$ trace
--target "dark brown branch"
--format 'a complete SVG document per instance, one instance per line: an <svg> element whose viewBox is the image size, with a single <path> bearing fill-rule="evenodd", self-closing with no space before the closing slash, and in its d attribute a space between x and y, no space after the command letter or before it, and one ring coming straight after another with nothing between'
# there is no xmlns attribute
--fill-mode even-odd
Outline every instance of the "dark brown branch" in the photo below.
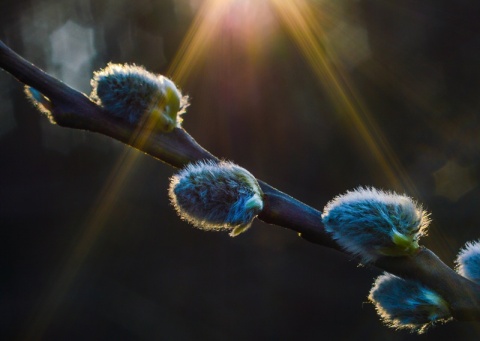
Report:
<svg viewBox="0 0 480 341"><path fill-rule="evenodd" d="M52 117L60 126L86 130L103 134L132 146L179 169L189 163L204 159L219 160L200 146L187 132L180 128L176 128L170 133L161 133L157 131L145 131L109 115L86 96L47 74L14 52L0 41L0 67L9 72L21 82L36 89L48 97L52 104ZM445 264L432 252L422 247L416 255L409 257L385 257L376 261L375 266L393 274L406 278L418 280L439 293L450 305L453 317L459 320L480 320L480 286L462 277ZM257 217L267 223L277 225L296 231L304 238L314 243L341 251L339 246L324 229L321 220L321 212L260 181L265 197L264 211Z"/></svg>

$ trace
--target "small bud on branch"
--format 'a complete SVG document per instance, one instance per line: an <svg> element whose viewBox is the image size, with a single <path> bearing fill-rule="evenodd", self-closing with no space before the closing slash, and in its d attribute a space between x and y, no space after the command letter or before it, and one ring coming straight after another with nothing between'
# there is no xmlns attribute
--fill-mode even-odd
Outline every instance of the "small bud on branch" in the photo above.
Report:
<svg viewBox="0 0 480 341"><path fill-rule="evenodd" d="M358 255L366 262L374 261L382 256L402 256L414 254L419 248L418 239L426 233L429 222L428 214L409 197L391 192L386 192L372 188L359 188L343 195L339 195L326 205L322 217L325 228L339 243L343 247L354 255Z"/></svg>
<svg viewBox="0 0 480 341"><path fill-rule="evenodd" d="M263 194L257 181L248 171L230 162L215 162L201 161L189 165L171 179L169 193L171 201L180 216L198 228L206 230L231 230L230 235L235 237L249 228L253 220L263 209Z"/></svg>
<svg viewBox="0 0 480 341"><path fill-rule="evenodd" d="M480 284L480 242L478 241L476 242L470 242L466 244L457 257L456 262L457 266L456 269L459 274L479 284Z"/></svg>
<svg viewBox="0 0 480 341"><path fill-rule="evenodd" d="M451 314L450 309L446 301L438 294L416 281L405 279L386 273L377 278L369 294L369 299L375 306L377 312L380 316L385 324L396 329L405 329L418 332L420 334L424 332L432 325L437 322L445 322L451 319Z"/></svg>
<svg viewBox="0 0 480 341"><path fill-rule="evenodd" d="M91 83L93 89L90 98L98 104L102 106L111 114L133 124L138 124L143 120L151 120L154 128L164 132L170 132L176 127L180 127L182 120L181 116L188 105L188 96L183 96L171 80L161 75L156 75L139 66L126 64L122 65L109 63L105 68L94 73Z"/></svg>

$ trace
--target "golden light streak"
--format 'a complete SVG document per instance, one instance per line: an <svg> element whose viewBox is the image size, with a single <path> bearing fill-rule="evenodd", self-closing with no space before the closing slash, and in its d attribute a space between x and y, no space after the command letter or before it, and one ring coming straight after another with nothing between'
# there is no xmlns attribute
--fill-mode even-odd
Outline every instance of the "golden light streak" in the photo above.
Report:
<svg viewBox="0 0 480 341"><path fill-rule="evenodd" d="M52 319L62 303L83 264L87 258L96 241L105 229L105 225L112 212L131 171L135 165L137 159L140 152L131 148L127 148L119 159L114 167L91 212L83 225L83 232L71 253L67 258L63 265L63 269L55 283L45 297L37 311L35 310L31 325L28 328L25 337L26 340L37 339L41 339L50 324ZM152 122L152 117L134 132L131 143L134 145L140 147L145 143L150 134L144 132L154 126L156 122Z"/></svg>
<svg viewBox="0 0 480 341"><path fill-rule="evenodd" d="M421 199L419 192L398 159L378 125L360 100L353 87L349 84L347 76L342 70L340 63L335 63L336 59L332 51L326 51L322 44L324 34L320 24L322 20L313 16L313 12L305 0L290 1L286 0L270 0L274 5L279 16L301 50L337 109L338 114L344 116L344 122L352 131L362 145L366 145L369 151L377 162L378 166L394 189L401 191L405 190L417 199ZM439 255L450 256L451 244L444 233L437 230L433 242L439 249ZM332 18L328 18L329 23Z"/></svg>
<svg viewBox="0 0 480 341"><path fill-rule="evenodd" d="M336 108L338 114L344 116L344 121L368 149L376 161L382 172L392 186L397 189L404 187L412 194L417 194L415 188L386 139L373 118L367 111L342 70L340 63L335 63L335 57L331 51L327 52L325 47L324 33L320 25L319 17L314 17L313 12L308 3L304 0L289 1L281 0L271 0L271 1L289 33L299 47L328 94Z"/></svg>
<svg viewBox="0 0 480 341"><path fill-rule="evenodd" d="M48 327L56 311L57 311L82 265L87 257L96 240L102 232L106 221L110 215L116 201L116 197L120 191L123 181L126 179L135 159L132 154L136 152L130 149L126 149L124 154L119 160L111 175L109 180L103 189L95 206L99 206L91 214L84 225L84 230L77 244L64 264L61 274L53 286L45 299L32 324L25 339L41 339L41 337Z"/></svg>
<svg viewBox="0 0 480 341"><path fill-rule="evenodd" d="M34 312L29 325L26 329L25 339L40 339L48 328L55 314L61 305L84 262L87 258L96 241L105 228L105 224L115 207L116 202L129 175L137 160L139 151L127 148L114 167L108 180L84 225L83 232L78 242L64 264L59 277L40 303L41 305ZM209 0L204 3L188 33L169 71L175 81L180 83L185 82L188 75L192 74L211 42L214 34L219 28L220 21L230 1L216 0ZM150 117L143 125L142 123L132 136L132 144L140 148L150 136L148 132L155 124Z"/></svg>
<svg viewBox="0 0 480 341"><path fill-rule="evenodd" d="M221 22L226 12L230 7L233 0L205 0L197 14L173 61L167 73L176 83L182 85L186 83L188 77L192 75L199 65L205 56L205 52L209 50L213 41L213 38L220 29Z"/></svg>

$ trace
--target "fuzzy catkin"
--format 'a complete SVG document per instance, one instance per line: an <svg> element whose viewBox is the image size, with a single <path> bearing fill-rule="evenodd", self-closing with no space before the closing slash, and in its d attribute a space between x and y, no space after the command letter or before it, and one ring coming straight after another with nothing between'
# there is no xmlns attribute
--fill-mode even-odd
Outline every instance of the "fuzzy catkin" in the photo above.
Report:
<svg viewBox="0 0 480 341"><path fill-rule="evenodd" d="M369 294L369 299L374 305L383 322L390 327L397 329L406 329L420 334L424 332L435 323L448 321L451 317L451 313L447 302L438 294L416 281L403 279L388 273L385 273L377 278Z"/></svg>
<svg viewBox="0 0 480 341"><path fill-rule="evenodd" d="M180 116L188 105L188 97L182 95L180 91L176 88L172 81L161 75L154 74L137 65L119 64L109 63L105 68L95 72L91 82L92 88L92 92L90 98L98 104L102 106L113 115L134 124L139 123L143 115L148 112L155 104L164 102L168 106L168 92L171 92L175 101L170 100L173 107L171 115L175 115L177 127L182 121Z"/></svg>
<svg viewBox="0 0 480 341"><path fill-rule="evenodd" d="M480 285L480 241L467 243L463 249L459 253L456 260L456 271L461 275Z"/></svg>
<svg viewBox="0 0 480 341"><path fill-rule="evenodd" d="M206 230L231 230L230 236L236 236L249 228L255 216L259 214L263 208L262 192L255 178L246 170L230 162L217 162L202 161L197 163L189 165L172 178L169 190L169 195L172 203L180 216L198 228Z"/></svg>
<svg viewBox="0 0 480 341"><path fill-rule="evenodd" d="M342 195L338 196L327 204L322 215L322 220L326 229L341 246L354 255L359 255L364 262L374 261L381 256L401 256L411 254L418 246L417 242L420 237L425 235L429 221L428 214L409 197L391 192L387 192L371 188L359 188Z"/></svg>
<svg viewBox="0 0 480 341"><path fill-rule="evenodd" d="M56 124L55 120L52 113L52 104L47 97L40 92L34 88L29 86L25 86L24 91L27 97L40 112L46 115L49 120L52 124Z"/></svg>

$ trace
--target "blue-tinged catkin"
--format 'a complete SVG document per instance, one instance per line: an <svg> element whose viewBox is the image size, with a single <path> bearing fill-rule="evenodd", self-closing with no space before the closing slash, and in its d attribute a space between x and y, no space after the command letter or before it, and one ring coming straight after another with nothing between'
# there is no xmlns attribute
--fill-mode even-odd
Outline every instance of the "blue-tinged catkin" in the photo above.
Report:
<svg viewBox="0 0 480 341"><path fill-rule="evenodd" d="M375 306L377 312L385 324L396 329L406 329L420 334L424 332L431 326L436 323L442 323L451 319L451 313L448 303L438 294L416 281L410 280L406 280L388 273L385 273L377 278L371 290L368 298Z"/></svg>
<svg viewBox="0 0 480 341"><path fill-rule="evenodd" d="M53 109L52 104L49 99L36 89L29 86L25 86L24 91L27 96L28 99L34 104L37 109L48 117L51 123L55 124L56 123L53 117L52 112Z"/></svg>
<svg viewBox="0 0 480 341"><path fill-rule="evenodd" d="M344 248L352 254L360 256L364 262L374 261L381 256L402 256L414 254L418 249L418 239L426 233L429 222L428 214L409 197L391 192L386 192L372 188L359 188L342 195L338 196L327 204L322 215L322 220L325 226L326 231L332 234L334 239Z"/></svg>
<svg viewBox="0 0 480 341"><path fill-rule="evenodd" d="M134 65L109 63L105 68L95 72L91 84L93 89L90 98L98 104L102 106L111 114L133 124L138 124L148 115L156 121L155 126L160 130L168 132L181 125L182 120L181 116L188 105L188 97L182 95L173 82L166 77L149 72L142 67Z"/></svg>
<svg viewBox="0 0 480 341"><path fill-rule="evenodd" d="M197 163L189 165L177 174L172 177L169 192L170 199L180 217L198 228L206 230L230 230L230 236L236 236L249 228L253 220L263 209L263 194L255 177L246 170L230 162L223 161L218 163L211 161L202 161Z"/></svg>
<svg viewBox="0 0 480 341"><path fill-rule="evenodd" d="M480 285L480 241L475 242L468 242L458 255L456 261L457 266L456 267L457 272L463 276Z"/></svg>

